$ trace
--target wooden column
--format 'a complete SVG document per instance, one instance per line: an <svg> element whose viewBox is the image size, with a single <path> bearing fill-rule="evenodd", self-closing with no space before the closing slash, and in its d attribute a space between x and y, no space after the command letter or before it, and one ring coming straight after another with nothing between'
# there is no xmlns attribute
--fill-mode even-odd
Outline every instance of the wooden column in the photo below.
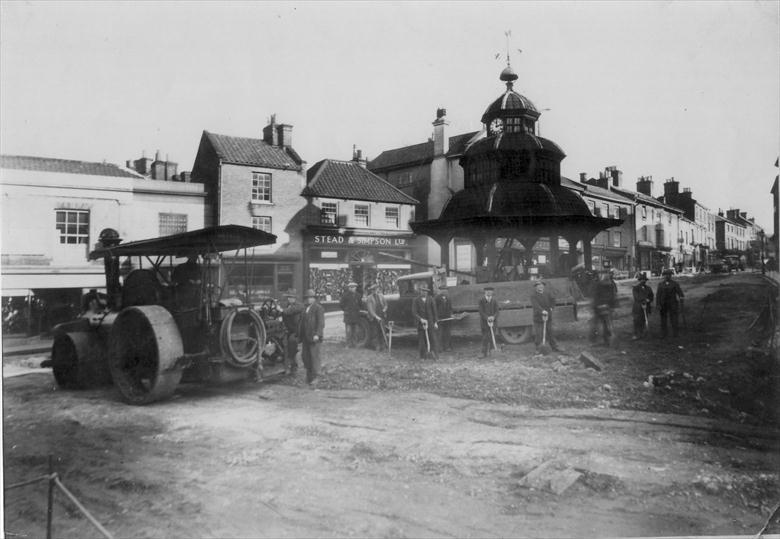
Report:
<svg viewBox="0 0 780 539"><path fill-rule="evenodd" d="M548 239L550 247L549 251L550 253L550 263L549 265L552 276L558 276L561 272L559 258L558 235L550 235Z"/></svg>

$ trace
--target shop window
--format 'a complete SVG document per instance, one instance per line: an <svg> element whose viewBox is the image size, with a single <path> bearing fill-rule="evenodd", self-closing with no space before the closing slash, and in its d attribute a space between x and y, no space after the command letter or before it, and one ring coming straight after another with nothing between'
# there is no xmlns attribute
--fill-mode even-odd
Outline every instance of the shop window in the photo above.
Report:
<svg viewBox="0 0 780 539"><path fill-rule="evenodd" d="M268 216L252 216L252 227L256 229L261 230L268 233L272 233L272 217Z"/></svg>
<svg viewBox="0 0 780 539"><path fill-rule="evenodd" d="M251 198L252 202L261 202L272 203L272 179L271 174L268 173L252 172L252 189Z"/></svg>
<svg viewBox="0 0 780 539"><path fill-rule="evenodd" d="M228 269L228 277L227 282L228 286L227 297L241 297L245 294L250 301L257 302L274 294L274 264L231 264Z"/></svg>
<svg viewBox="0 0 780 539"><path fill-rule="evenodd" d="M399 221L400 223L399 214L399 207L385 207L385 221L386 225L392 228L399 228Z"/></svg>
<svg viewBox="0 0 780 539"><path fill-rule="evenodd" d="M89 244L89 211L81 210L56 210L56 228L59 233L59 244Z"/></svg>
<svg viewBox="0 0 780 539"><path fill-rule="evenodd" d="M472 272L472 260L471 255L472 251L472 247L471 243L455 243L455 249L456 267L459 271Z"/></svg>
<svg viewBox="0 0 780 539"><path fill-rule="evenodd" d="M367 205L356 204L354 208L354 220L355 226L360 226L369 227L369 206Z"/></svg>
<svg viewBox="0 0 780 539"><path fill-rule="evenodd" d="M294 280L293 266L289 264L279 264L277 267L277 291L286 291L292 289Z"/></svg>
<svg viewBox="0 0 780 539"><path fill-rule="evenodd" d="M187 214L162 213L158 213L159 233L160 236L166 236L186 232L187 230Z"/></svg>
<svg viewBox="0 0 780 539"><path fill-rule="evenodd" d="M320 215L321 219L321 224L328 224L333 225L337 224L337 217L338 207L336 202L322 202L321 205Z"/></svg>

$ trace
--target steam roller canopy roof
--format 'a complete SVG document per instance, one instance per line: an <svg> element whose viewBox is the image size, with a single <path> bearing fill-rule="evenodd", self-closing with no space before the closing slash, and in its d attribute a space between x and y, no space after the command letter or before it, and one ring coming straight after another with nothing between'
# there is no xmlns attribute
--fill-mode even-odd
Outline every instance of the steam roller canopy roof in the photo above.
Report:
<svg viewBox="0 0 780 539"><path fill-rule="evenodd" d="M192 255L221 252L248 248L256 246L272 244L276 242L276 236L257 229L236 225L222 225L156 238L125 243L110 247L101 247L90 253L89 259L93 260L106 256L169 256L184 257Z"/></svg>

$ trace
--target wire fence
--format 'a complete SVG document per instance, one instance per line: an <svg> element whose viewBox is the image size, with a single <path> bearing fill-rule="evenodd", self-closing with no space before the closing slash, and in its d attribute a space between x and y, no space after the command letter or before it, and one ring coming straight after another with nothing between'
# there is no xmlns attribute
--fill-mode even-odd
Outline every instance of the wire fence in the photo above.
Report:
<svg viewBox="0 0 780 539"><path fill-rule="evenodd" d="M5 492L48 480L48 494L47 515L46 538L52 539L53 513L54 495L55 487L59 489L68 499L84 516L102 535L108 539L113 539L113 537L70 491L64 485L53 468L53 461L51 456L49 456L49 473L35 478L12 484L4 488Z"/></svg>

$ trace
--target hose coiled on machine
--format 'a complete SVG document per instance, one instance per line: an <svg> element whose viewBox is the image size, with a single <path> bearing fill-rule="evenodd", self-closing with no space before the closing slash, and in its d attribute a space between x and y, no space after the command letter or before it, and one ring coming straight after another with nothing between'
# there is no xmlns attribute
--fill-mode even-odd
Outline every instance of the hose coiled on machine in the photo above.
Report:
<svg viewBox="0 0 780 539"><path fill-rule="evenodd" d="M257 361L258 357L258 351L265 343L266 333L265 326L260 316L252 309L246 307L233 310L223 319L220 330L220 347L227 362L234 367L243 368L249 367ZM235 349L231 337L234 321L239 314L245 314L249 316L249 326L246 338L255 340L249 350L240 352ZM254 337L252 337L252 330L254 330Z"/></svg>

